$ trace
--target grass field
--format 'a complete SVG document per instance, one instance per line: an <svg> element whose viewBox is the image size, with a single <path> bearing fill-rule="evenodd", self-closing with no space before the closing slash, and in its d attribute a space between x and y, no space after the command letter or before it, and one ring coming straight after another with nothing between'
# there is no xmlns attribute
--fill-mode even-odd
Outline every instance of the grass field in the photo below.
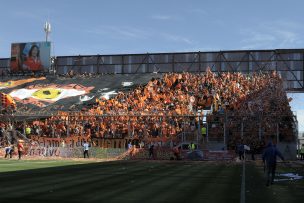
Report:
<svg viewBox="0 0 304 203"><path fill-rule="evenodd" d="M223 162L179 162L173 161L169 162L149 161L114 161L110 162L54 160L0 160L0 202L80 202L197 202L220 202L222 203L231 202L235 203L240 202L242 177L242 164ZM303 198L304 184L304 180L295 181L279 182L269 187L265 186L262 167L252 163L246 163L244 193L246 202L295 202L299 203ZM294 172L279 165L278 172L286 171Z"/></svg>

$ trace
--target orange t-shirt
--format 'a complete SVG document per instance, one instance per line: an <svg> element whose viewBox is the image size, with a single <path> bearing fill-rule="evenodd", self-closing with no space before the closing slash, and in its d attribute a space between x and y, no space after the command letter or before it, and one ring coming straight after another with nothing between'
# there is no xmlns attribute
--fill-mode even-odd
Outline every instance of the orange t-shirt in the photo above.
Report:
<svg viewBox="0 0 304 203"><path fill-rule="evenodd" d="M24 148L22 143L18 143L17 147L18 149L18 151L23 151Z"/></svg>

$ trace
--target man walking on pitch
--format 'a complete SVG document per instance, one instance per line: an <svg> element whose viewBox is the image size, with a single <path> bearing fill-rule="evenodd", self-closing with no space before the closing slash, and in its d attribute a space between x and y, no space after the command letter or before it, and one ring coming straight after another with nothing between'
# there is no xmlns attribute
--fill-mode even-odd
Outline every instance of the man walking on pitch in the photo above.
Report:
<svg viewBox="0 0 304 203"><path fill-rule="evenodd" d="M276 164L277 160L276 157L279 156L284 162L284 158L282 154L277 150L276 146L271 143L273 142L269 142L265 150L264 150L262 158L263 158L264 166L266 165L267 179L266 186L269 186L269 184L273 184L275 175L276 168Z"/></svg>

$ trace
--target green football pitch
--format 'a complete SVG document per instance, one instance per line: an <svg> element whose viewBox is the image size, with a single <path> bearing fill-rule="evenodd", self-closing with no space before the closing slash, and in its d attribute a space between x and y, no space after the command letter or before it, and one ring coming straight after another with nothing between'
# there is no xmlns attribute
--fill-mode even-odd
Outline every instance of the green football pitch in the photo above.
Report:
<svg viewBox="0 0 304 203"><path fill-rule="evenodd" d="M231 202L235 203L242 202L261 202L302 202L304 193L304 180L277 182L269 187L265 186L263 167L248 161L245 166L245 179L243 175L243 167L242 163L221 162L143 161L113 161L105 162L61 160L6 160L0 159L0 203L11 202L80 202L174 202L217 202L222 203ZM295 172L295 170L279 164L277 172Z"/></svg>

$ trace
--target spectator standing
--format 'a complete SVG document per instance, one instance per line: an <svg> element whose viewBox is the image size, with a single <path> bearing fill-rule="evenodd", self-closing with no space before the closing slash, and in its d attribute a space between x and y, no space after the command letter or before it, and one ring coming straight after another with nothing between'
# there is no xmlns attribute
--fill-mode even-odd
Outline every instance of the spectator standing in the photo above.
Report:
<svg viewBox="0 0 304 203"><path fill-rule="evenodd" d="M132 149L132 145L131 140L128 144L128 150Z"/></svg>
<svg viewBox="0 0 304 203"><path fill-rule="evenodd" d="M12 144L10 147L10 153L9 151L10 158L12 158L15 148L14 144L13 146Z"/></svg>
<svg viewBox="0 0 304 203"><path fill-rule="evenodd" d="M172 150L173 150L174 155L176 160L180 160L181 159L180 156L180 148L179 147L175 145Z"/></svg>
<svg viewBox="0 0 304 203"><path fill-rule="evenodd" d="M9 155L11 150L11 146L7 146L6 148L5 146L5 157L3 158L7 158Z"/></svg>
<svg viewBox="0 0 304 203"><path fill-rule="evenodd" d="M150 160L152 157L154 160L154 144L151 144L150 148L149 149L149 156Z"/></svg>
<svg viewBox="0 0 304 203"><path fill-rule="evenodd" d="M85 157L89 158L89 146L90 148L89 144L90 143L88 143L85 141L84 140L83 149L84 149L84 153L82 154L84 154L84 158L87 158Z"/></svg>
<svg viewBox="0 0 304 203"><path fill-rule="evenodd" d="M18 153L18 159L21 160L23 154L24 148L23 143L22 145L23 140L19 140L17 145Z"/></svg>

